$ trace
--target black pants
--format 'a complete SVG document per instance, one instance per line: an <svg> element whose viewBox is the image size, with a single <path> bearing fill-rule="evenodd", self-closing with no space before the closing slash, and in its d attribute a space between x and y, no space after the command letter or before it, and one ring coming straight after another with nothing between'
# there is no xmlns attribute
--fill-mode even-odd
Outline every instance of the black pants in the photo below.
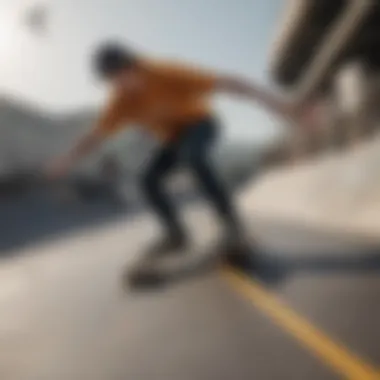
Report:
<svg viewBox="0 0 380 380"><path fill-rule="evenodd" d="M178 217L177 210L171 202L163 187L166 176L180 163L185 163L194 175L202 191L215 210L226 227L236 233L238 226L237 217L228 193L219 179L210 161L210 149L217 138L219 130L217 122L211 117L198 122L194 125L189 127L177 141L163 146L152 159L143 177L143 187L148 200L161 220L167 228L169 233L185 233Z"/></svg>

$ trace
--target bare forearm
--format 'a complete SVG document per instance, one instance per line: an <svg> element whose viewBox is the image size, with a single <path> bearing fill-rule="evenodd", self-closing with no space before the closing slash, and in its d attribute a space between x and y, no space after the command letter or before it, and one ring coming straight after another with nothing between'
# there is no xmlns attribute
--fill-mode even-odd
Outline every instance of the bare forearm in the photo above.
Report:
<svg viewBox="0 0 380 380"><path fill-rule="evenodd" d="M101 141L100 136L94 133L91 133L91 134L84 136L79 142L72 150L70 154L71 157L76 160L80 160L84 158L84 157L88 155L97 148Z"/></svg>
<svg viewBox="0 0 380 380"><path fill-rule="evenodd" d="M230 77L223 77L218 80L217 85L217 90L228 93L238 95L249 98L256 101L266 108L271 112L283 117L287 117L291 116L289 112L291 108L290 104L281 99L277 96L272 93L268 90L262 87L255 84L250 83L241 79Z"/></svg>
<svg viewBox="0 0 380 380"><path fill-rule="evenodd" d="M83 137L68 153L61 158L61 162L62 160L67 169L71 169L74 166L98 147L102 141L102 138L100 134L95 132L91 132Z"/></svg>

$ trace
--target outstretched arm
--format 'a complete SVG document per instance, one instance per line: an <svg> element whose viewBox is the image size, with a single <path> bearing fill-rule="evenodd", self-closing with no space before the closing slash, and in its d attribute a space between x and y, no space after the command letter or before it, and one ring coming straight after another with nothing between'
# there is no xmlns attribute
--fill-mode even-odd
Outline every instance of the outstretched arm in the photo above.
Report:
<svg viewBox="0 0 380 380"><path fill-rule="evenodd" d="M50 164L47 170L49 178L57 178L61 177L65 175L73 169L77 163L92 152L98 148L105 139L105 135L96 129L89 133L84 136L65 156L59 157Z"/></svg>
<svg viewBox="0 0 380 380"><path fill-rule="evenodd" d="M293 119L297 117L298 106L285 101L276 96L268 90L260 86L238 78L225 76L216 78L216 90L222 92L250 98L251 99L258 102L272 112L282 117L285 117Z"/></svg>
<svg viewBox="0 0 380 380"><path fill-rule="evenodd" d="M214 72L193 67L170 63L159 66L162 75L167 81L175 84L177 88L196 95L202 96L206 93L221 92L247 97L259 103L271 112L283 117L295 119L297 116L299 106L285 101L268 90L256 84L242 78L238 78L233 76L217 74Z"/></svg>
<svg viewBox="0 0 380 380"><path fill-rule="evenodd" d="M63 176L73 169L77 163L94 151L99 148L109 135L117 130L122 122L125 118L121 108L123 105L120 100L120 98L115 98L110 104L100 119L95 128L82 137L72 149L65 155L53 161L49 166L47 170L49 178L58 178Z"/></svg>

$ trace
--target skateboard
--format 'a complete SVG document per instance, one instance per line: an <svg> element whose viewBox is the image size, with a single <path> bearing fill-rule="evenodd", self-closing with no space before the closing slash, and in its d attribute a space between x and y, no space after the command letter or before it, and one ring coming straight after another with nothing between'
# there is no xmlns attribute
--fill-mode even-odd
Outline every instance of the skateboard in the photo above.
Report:
<svg viewBox="0 0 380 380"><path fill-rule="evenodd" d="M216 269L223 265L229 265L246 269L253 266L254 259L253 246L247 245L228 249L213 241L205 244L189 246L185 251L177 252L171 252L160 257L156 257L149 255L143 255L124 272L124 284L133 289L160 288L169 284L196 277Z"/></svg>

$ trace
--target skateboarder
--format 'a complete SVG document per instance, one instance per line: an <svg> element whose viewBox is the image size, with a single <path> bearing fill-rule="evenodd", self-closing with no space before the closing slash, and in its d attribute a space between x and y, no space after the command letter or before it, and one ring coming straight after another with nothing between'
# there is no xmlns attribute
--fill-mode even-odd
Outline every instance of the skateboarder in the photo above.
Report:
<svg viewBox="0 0 380 380"><path fill-rule="evenodd" d="M239 244L241 240L241 227L239 219L230 196L221 182L209 158L210 149L219 136L219 124L208 103L211 96L218 93L240 96L256 101L282 116L291 116L294 108L278 100L266 91L246 80L198 69L175 62L155 61L142 56L117 43L106 43L99 48L94 55L94 66L97 75L109 85L111 92L110 100L96 126L78 142L67 155L56 160L48 170L50 177L55 178L64 175L82 158L95 149L111 135L130 125L138 125L150 132L160 140L161 147L151 160L150 164L142 176L142 184L145 195L166 229L166 235L152 246L157 254L163 254L173 250L180 251L188 242L187 236L178 216L177 211L168 198L163 188L165 178L178 163L185 163L195 176L205 196L212 205L225 229L225 244Z"/></svg>

